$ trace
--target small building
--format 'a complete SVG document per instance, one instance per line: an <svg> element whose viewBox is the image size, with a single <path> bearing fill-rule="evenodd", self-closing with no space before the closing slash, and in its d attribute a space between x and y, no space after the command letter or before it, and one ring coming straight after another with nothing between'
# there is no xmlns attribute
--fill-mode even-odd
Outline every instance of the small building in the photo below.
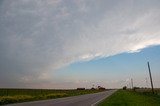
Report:
<svg viewBox="0 0 160 106"><path fill-rule="evenodd" d="M105 88L104 87L98 86L98 90L105 90Z"/></svg>
<svg viewBox="0 0 160 106"><path fill-rule="evenodd" d="M92 87L91 90L96 90L96 89Z"/></svg>
<svg viewBox="0 0 160 106"><path fill-rule="evenodd" d="M85 88L77 88L77 90L85 90Z"/></svg>

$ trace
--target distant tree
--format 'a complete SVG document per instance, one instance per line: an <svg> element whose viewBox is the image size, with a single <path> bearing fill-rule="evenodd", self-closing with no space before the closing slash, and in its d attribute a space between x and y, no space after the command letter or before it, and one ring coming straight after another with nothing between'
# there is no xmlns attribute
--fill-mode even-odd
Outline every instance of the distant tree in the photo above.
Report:
<svg viewBox="0 0 160 106"><path fill-rule="evenodd" d="M124 85L123 90L126 90L128 88L125 86Z"/></svg>

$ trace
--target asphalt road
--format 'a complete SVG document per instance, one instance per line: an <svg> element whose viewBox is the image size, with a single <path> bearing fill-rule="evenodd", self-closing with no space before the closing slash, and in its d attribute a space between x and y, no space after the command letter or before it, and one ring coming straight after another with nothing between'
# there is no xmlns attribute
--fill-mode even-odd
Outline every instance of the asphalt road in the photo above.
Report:
<svg viewBox="0 0 160 106"><path fill-rule="evenodd" d="M69 97L55 99L45 100L31 102L27 102L14 104L6 105L7 106L95 106L100 102L114 93L117 90L110 90L108 91L101 92L99 93L89 94L77 96Z"/></svg>

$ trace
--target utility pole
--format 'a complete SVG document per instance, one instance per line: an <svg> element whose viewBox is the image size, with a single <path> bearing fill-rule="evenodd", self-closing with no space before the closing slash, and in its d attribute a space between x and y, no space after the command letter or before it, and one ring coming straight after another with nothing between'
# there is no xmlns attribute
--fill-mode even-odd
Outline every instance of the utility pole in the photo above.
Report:
<svg viewBox="0 0 160 106"><path fill-rule="evenodd" d="M149 73L151 83L152 91L153 95L154 94L154 90L153 85L151 72L150 67L149 61L148 63L147 61Z"/></svg>
<svg viewBox="0 0 160 106"><path fill-rule="evenodd" d="M146 79L146 88L148 88L148 79L146 77L145 81Z"/></svg>
<svg viewBox="0 0 160 106"><path fill-rule="evenodd" d="M131 77L131 85L133 91L133 79Z"/></svg>

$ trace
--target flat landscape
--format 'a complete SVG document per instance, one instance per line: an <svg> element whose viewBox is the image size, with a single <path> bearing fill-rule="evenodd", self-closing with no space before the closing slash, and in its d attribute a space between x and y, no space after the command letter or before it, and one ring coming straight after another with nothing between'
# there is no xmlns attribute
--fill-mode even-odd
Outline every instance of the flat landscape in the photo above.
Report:
<svg viewBox="0 0 160 106"><path fill-rule="evenodd" d="M135 91L131 90L88 90L90 89L82 90L63 90L43 89L0 89L0 105L3 105L12 104L8 106L26 106L30 105L35 106L44 106L49 105L62 106L70 106L74 105L81 106L97 106L95 105L102 106L160 106L160 89L155 89L155 93L153 94L152 95L151 89L136 89ZM26 103L21 103L24 102Z"/></svg>
<svg viewBox="0 0 160 106"><path fill-rule="evenodd" d="M7 106L95 106L103 100L111 95L115 92L117 91L115 90L107 90L109 91L97 92L99 93L88 94L76 96L68 97L53 99L48 100L34 101L30 102L18 103L6 105Z"/></svg>
<svg viewBox="0 0 160 106"><path fill-rule="evenodd" d="M142 89L141 92L132 91L124 90L120 90L118 91L108 98L103 101L103 102L98 105L99 106L160 106L160 92L157 92L160 90L156 90L158 91L154 94L153 95L150 91L149 93L149 89L147 92L142 92Z"/></svg>
<svg viewBox="0 0 160 106"><path fill-rule="evenodd" d="M15 103L30 101L40 100L51 99L60 98L64 97L75 96L79 95L95 93L105 91L103 90L60 90L44 89L0 89L0 105Z"/></svg>

